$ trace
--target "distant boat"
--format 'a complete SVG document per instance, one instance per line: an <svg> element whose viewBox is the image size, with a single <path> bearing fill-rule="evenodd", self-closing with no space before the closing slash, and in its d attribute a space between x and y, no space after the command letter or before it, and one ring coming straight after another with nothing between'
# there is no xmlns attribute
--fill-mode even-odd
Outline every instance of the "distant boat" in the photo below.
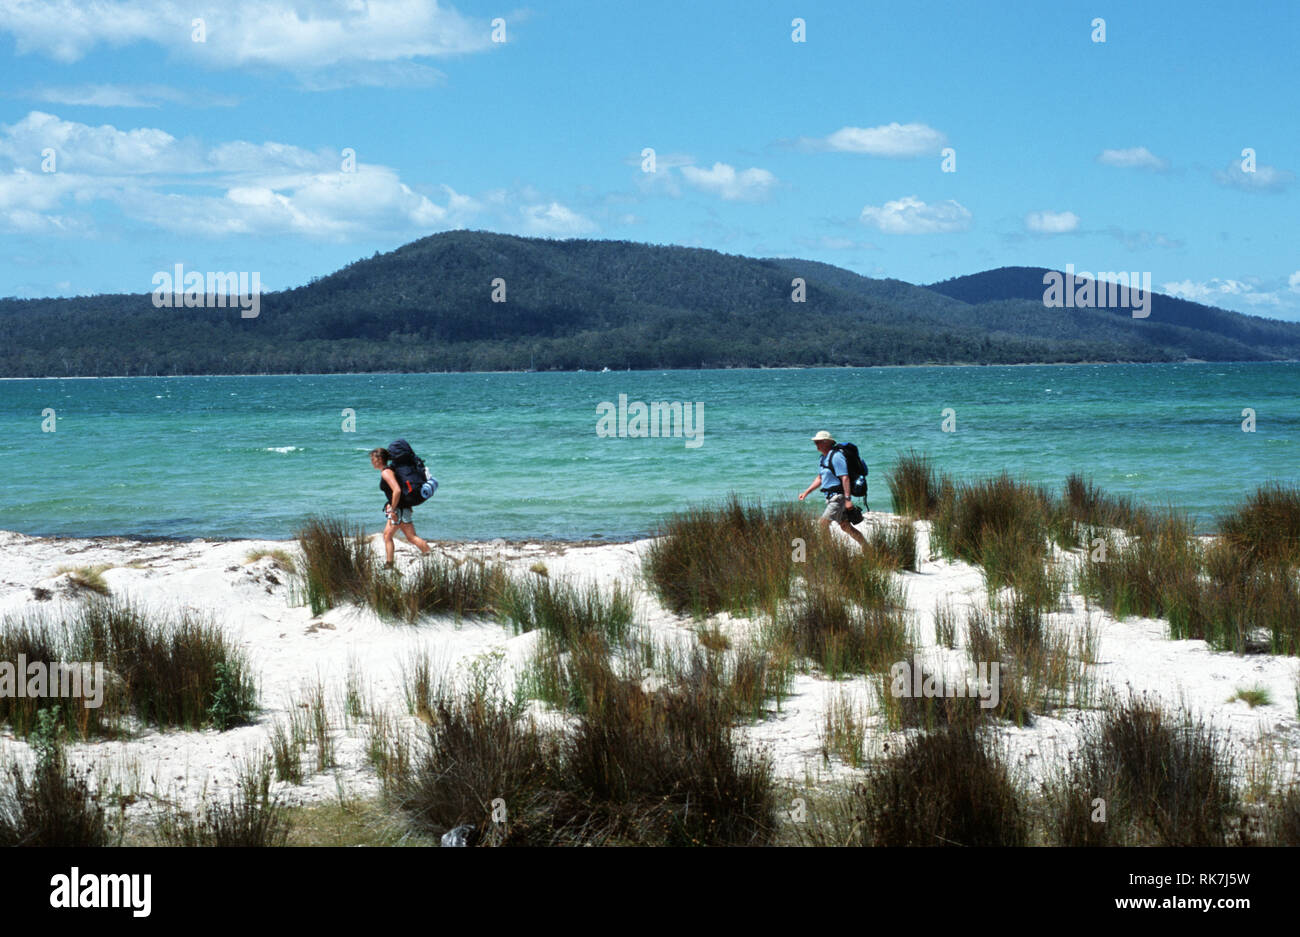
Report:
<svg viewBox="0 0 1300 937"><path fill-rule="evenodd" d="M603 366L601 373L606 373L610 371L610 367L606 366L604 368Z"/></svg>

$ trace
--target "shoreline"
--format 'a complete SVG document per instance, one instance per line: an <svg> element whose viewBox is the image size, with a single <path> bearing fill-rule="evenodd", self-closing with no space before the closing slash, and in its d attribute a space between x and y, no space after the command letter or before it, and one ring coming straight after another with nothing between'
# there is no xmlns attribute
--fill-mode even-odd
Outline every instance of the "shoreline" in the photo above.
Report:
<svg viewBox="0 0 1300 937"><path fill-rule="evenodd" d="M295 536L277 537L238 536L224 537L165 537L110 534L41 534L12 529L0 529L0 541L13 537L56 543L94 542L104 545L221 545L233 543L280 543L294 545L297 541ZM501 537L478 539L469 538L456 540L424 538L429 544L447 548L475 545L499 545L507 547L541 546L584 547L635 543L653 537L651 533L623 537L574 539L525 537L521 538ZM365 534L368 537L379 536L380 530ZM403 539L397 538L397 542L405 543Z"/></svg>
<svg viewBox="0 0 1300 937"><path fill-rule="evenodd" d="M86 375L0 376L0 381L177 379L184 378L314 377L414 376L445 375L599 374L605 373L620 374L680 373L749 371L820 370L867 370L941 368L987 368L1221 365L1235 364L1280 365L1300 363L1300 359L1250 360L1241 359L1213 360L1189 358L1175 361L1141 361L1107 360L994 363L976 363L970 362L863 365L756 366L704 368L651 368L602 371L592 370L538 370L476 371L471 370L441 371L355 371L333 372L266 372L204 373L137 375Z"/></svg>

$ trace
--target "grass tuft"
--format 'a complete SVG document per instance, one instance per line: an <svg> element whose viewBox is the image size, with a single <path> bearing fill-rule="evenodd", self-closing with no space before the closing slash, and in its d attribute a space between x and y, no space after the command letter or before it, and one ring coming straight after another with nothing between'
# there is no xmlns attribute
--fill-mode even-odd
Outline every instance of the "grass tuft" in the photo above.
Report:
<svg viewBox="0 0 1300 937"><path fill-rule="evenodd" d="M0 788L0 846L94 847L120 844L122 827L120 819L115 833L101 798L91 785L88 776L69 769L64 751L60 718L52 709L43 709L38 715L30 738L36 751L36 764L29 777L17 764L8 766L8 777Z"/></svg>
<svg viewBox="0 0 1300 937"><path fill-rule="evenodd" d="M770 841L775 828L771 767L766 759L737 750L730 731L734 711L717 687L729 679L716 673L719 656L697 648L674 664L662 658L660 667L677 676L650 690L632 665L621 674L612 665L600 634L588 633L573 648L556 656L581 705L568 732L544 730L511 703L497 699L478 685L453 694L444 685L430 702L429 724L409 774L392 792L419 832L437 835L464 824L473 825L480 845L631 844L660 845L759 844Z"/></svg>
<svg viewBox="0 0 1300 937"><path fill-rule="evenodd" d="M57 712L65 729L75 737L114 736L129 730L128 719L162 727L197 729L212 726L222 730L249 722L257 707L257 693L245 654L210 620L186 611L172 618L159 618L127 600L94 598L56 622L45 615L19 620L6 619L0 627L0 660L16 661L19 654L46 664L50 682L59 681L58 695L50 698L0 694L0 721L8 722L17 734L25 735L33 729L39 703ZM98 693L103 695L99 706L85 706Z"/></svg>
<svg viewBox="0 0 1300 937"><path fill-rule="evenodd" d="M1233 761L1227 740L1185 710L1170 714L1155 702L1132 692L1126 700L1110 700L1103 715L1086 728L1082 745L1049 790L1053 840L1063 845L1133 845L1206 846L1227 844L1239 806L1233 783Z"/></svg>
<svg viewBox="0 0 1300 937"><path fill-rule="evenodd" d="M645 558L646 577L667 608L678 614L689 613L701 618L724 610L739 614L770 610L790 595L791 576L818 534L815 517L794 506L763 507L760 503L745 503L733 495L720 506L696 508L672 516L662 523Z"/></svg>
<svg viewBox="0 0 1300 937"><path fill-rule="evenodd" d="M261 754L240 766L235 792L225 801L211 804L198 816L174 810L164 813L156 822L155 835L160 844L170 846L201 847L262 847L285 846L291 827L286 808L271 792L272 777L274 770L271 757Z"/></svg>
<svg viewBox="0 0 1300 937"><path fill-rule="evenodd" d="M928 457L909 449L907 454L900 454L887 480L896 513L920 519L928 519L934 516L939 506L941 489L939 480L932 462Z"/></svg>
<svg viewBox="0 0 1300 937"><path fill-rule="evenodd" d="M897 846L1019 846L1029 844L1030 813L1022 793L1015 786L1002 756L972 727L956 725L931 734L916 734L868 769L867 781L854 787L820 824L807 824L799 833L806 843L822 845Z"/></svg>
<svg viewBox="0 0 1300 937"><path fill-rule="evenodd" d="M111 591L101 574L112 567L108 565L94 565L81 567L61 566L55 574L67 574L67 580L75 588L107 597Z"/></svg>

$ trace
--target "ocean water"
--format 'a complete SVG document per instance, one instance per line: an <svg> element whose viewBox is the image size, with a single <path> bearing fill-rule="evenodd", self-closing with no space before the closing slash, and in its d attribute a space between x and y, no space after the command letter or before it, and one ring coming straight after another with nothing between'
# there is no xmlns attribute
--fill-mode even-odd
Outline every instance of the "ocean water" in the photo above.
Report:
<svg viewBox="0 0 1300 937"><path fill-rule="evenodd" d="M628 538L650 533L663 515L687 505L719 500L730 490L772 501L792 499L815 477L817 454L809 439L820 428L858 445L871 468L869 507L891 509L885 475L899 452L914 449L930 454L941 469L963 478L1005 471L1059 488L1068 472L1081 471L1109 491L1188 510L1203 530L1214 530L1217 516L1263 481L1296 481L1300 457L1300 363L1268 363L562 373L277 376L0 380L0 528L41 535L197 538L288 537L311 512L336 514L380 530L383 500L366 452L401 435L423 456L442 485L432 500L415 510L419 534L442 539L545 538ZM680 401L704 416L696 438L597 435L599 415L617 406L621 395L634 402ZM1255 432L1242 431L1247 407L1255 411ZM956 431L943 431L944 409L951 408Z"/></svg>

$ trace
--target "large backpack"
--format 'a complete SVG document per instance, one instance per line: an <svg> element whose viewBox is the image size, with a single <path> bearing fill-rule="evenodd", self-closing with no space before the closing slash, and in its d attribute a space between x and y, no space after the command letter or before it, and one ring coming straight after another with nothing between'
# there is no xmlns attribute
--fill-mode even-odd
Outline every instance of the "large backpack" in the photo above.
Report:
<svg viewBox="0 0 1300 937"><path fill-rule="evenodd" d="M855 497L865 497L868 492L867 477L869 470L862 458L856 445L852 443L835 443L827 453L824 459L827 467L831 467L831 460L834 452L839 451L844 454L850 485L851 494Z"/></svg>
<svg viewBox="0 0 1300 937"><path fill-rule="evenodd" d="M418 457L404 439L397 439L388 448L392 468L399 484L400 492L399 507L413 507L421 504L430 498L437 487L437 483L428 472L423 460ZM381 480L380 489L390 498L391 493L386 483Z"/></svg>

